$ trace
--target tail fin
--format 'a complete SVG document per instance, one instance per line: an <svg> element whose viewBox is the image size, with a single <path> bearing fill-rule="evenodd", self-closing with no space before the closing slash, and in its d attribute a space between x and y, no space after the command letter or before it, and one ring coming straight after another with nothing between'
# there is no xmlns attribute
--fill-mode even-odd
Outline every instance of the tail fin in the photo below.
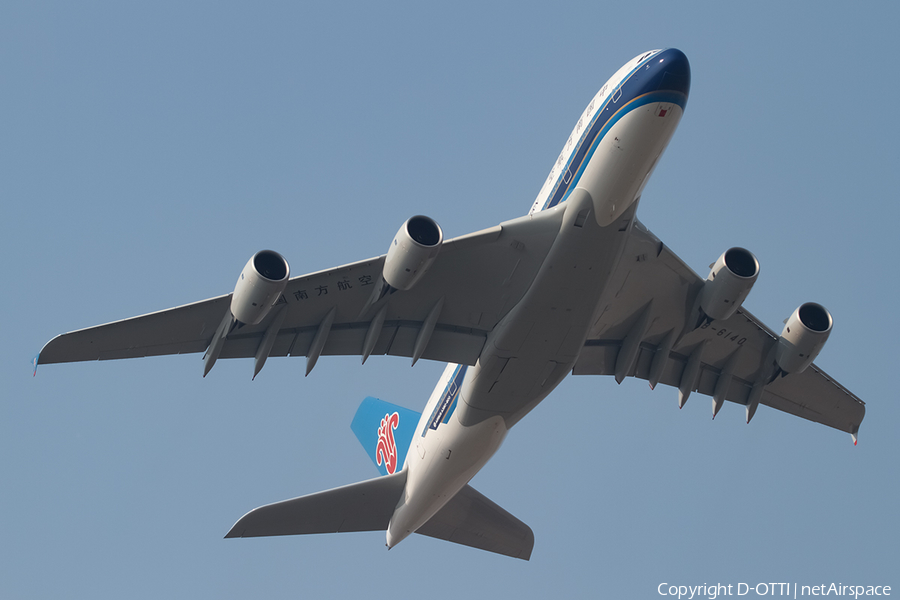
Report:
<svg viewBox="0 0 900 600"><path fill-rule="evenodd" d="M407 451L411 444L421 413L392 404L373 397L368 397L363 400L351 424L351 428L370 457L375 463L382 475L394 474L402 469L405 463Z"/></svg>

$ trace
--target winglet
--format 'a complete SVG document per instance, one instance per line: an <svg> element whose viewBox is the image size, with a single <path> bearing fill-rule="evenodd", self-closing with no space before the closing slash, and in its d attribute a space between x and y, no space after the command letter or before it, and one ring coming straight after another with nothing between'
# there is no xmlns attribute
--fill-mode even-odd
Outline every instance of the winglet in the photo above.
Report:
<svg viewBox="0 0 900 600"><path fill-rule="evenodd" d="M37 367L39 362L40 353L39 353L34 356L34 357L32 361L33 369L33 377L36 376Z"/></svg>

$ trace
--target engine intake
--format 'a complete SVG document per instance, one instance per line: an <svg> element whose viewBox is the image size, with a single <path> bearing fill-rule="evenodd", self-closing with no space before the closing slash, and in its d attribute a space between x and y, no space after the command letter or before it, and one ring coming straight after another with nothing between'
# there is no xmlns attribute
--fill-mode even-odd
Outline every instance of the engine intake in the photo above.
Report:
<svg viewBox="0 0 900 600"><path fill-rule="evenodd" d="M776 362L779 368L786 373L799 373L806 369L818 355L827 340L832 328L833 320L831 314L822 306L816 303L805 303L796 309L788 319L776 346Z"/></svg>
<svg viewBox="0 0 900 600"><path fill-rule="evenodd" d="M747 297L759 274L759 262L752 252L740 247L734 247L725 251L713 265L710 273L700 292L699 300L700 308L709 320L725 320L732 316Z"/></svg>
<svg viewBox="0 0 900 600"><path fill-rule="evenodd" d="M399 290L409 290L423 277L433 263L437 256L443 241L443 234L439 225L429 217L418 215L412 217L403 223L393 240L386 256L383 271L383 278L392 287Z"/></svg>
<svg viewBox="0 0 900 600"><path fill-rule="evenodd" d="M244 324L255 325L262 321L283 292L290 276L289 264L284 257L278 253L270 250L262 250L251 257L240 274L231 301L231 313L236 320Z"/></svg>

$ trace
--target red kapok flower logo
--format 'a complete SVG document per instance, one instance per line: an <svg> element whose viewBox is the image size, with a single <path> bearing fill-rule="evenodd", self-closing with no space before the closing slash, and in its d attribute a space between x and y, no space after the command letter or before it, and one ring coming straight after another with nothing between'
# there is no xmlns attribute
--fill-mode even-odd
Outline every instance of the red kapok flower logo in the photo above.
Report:
<svg viewBox="0 0 900 600"><path fill-rule="evenodd" d="M376 462L380 467L383 462L389 475L395 473L397 466L397 450L394 435L394 430L399 426L399 414L395 412L392 414L387 414L382 419L378 431L378 441L376 449Z"/></svg>

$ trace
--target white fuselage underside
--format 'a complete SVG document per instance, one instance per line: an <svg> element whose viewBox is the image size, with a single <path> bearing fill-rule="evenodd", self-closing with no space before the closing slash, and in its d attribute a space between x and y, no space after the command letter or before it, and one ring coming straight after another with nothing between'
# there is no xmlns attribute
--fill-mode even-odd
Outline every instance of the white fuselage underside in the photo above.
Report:
<svg viewBox="0 0 900 600"><path fill-rule="evenodd" d="M427 426L457 366L449 364L431 396L407 456L408 484L387 530L387 544L391 547L423 525L479 471L500 446L508 430L552 391L572 369L598 310L603 306L611 273L615 270L632 227L637 202L645 184L679 122L683 110L678 105L658 102L641 105L618 119L594 145L593 152L564 201L540 213L540 218L555 219L559 224L559 233L527 293L490 333L478 362L466 372L455 411L438 429Z"/></svg>

